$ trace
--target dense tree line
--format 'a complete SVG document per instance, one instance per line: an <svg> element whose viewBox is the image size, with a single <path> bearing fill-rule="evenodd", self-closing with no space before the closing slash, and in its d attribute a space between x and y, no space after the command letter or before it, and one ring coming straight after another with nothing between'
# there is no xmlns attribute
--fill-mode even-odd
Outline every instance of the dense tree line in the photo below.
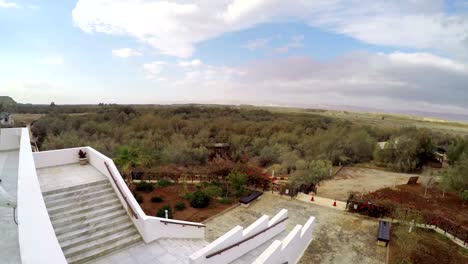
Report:
<svg viewBox="0 0 468 264"><path fill-rule="evenodd" d="M411 128L386 128L377 126L371 127L321 116L313 113L276 113L259 109L243 109L232 107L185 106L141 107L100 105L94 107L88 112L81 115L69 115L53 112L36 121L31 129L37 138L41 150L56 149L88 145L93 147L107 155L116 158L122 169L140 166L151 167L166 164L181 166L203 166L209 161L209 144L221 142L230 144L230 154L233 162L246 162L271 169L280 174L299 175L306 178L313 174L322 175L322 168L327 168L331 165L344 165L370 161L374 159L383 165L399 171L413 171L431 156L435 146L441 144L447 145L454 141L445 135L433 134L430 130ZM384 149L378 149L377 141L389 141Z"/></svg>

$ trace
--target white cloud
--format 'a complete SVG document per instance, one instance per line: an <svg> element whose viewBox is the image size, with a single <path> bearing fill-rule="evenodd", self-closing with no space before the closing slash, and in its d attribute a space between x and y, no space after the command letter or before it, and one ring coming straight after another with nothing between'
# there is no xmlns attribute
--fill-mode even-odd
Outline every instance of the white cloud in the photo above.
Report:
<svg viewBox="0 0 468 264"><path fill-rule="evenodd" d="M242 103L288 105L292 106L337 105L347 105L395 111L405 110L414 111L436 111L468 114L468 71L463 70L467 65L430 54L396 52L385 54L375 54L359 52L346 55L330 61L318 61L306 56L269 59L249 63L240 67L212 66L205 66L196 70L188 71L183 79L168 83L173 94L172 100L183 98L195 102L206 102L209 97L211 102L224 103ZM196 93L192 91L193 87L197 87ZM415 63L417 57L423 58Z"/></svg>
<svg viewBox="0 0 468 264"><path fill-rule="evenodd" d="M193 59L195 60L183 61L179 62L179 66L182 67L197 67L201 65L202 65L202 61L197 59Z"/></svg>
<svg viewBox="0 0 468 264"><path fill-rule="evenodd" d="M143 55L141 52L133 50L134 49L128 48L123 48L119 49L116 49L112 50L112 55L116 57L125 58L127 58L133 56L141 56Z"/></svg>
<svg viewBox="0 0 468 264"><path fill-rule="evenodd" d="M20 8L21 6L13 2L8 1L4 0L0 0L0 8Z"/></svg>
<svg viewBox="0 0 468 264"><path fill-rule="evenodd" d="M317 0L313 1L295 0L286 1L276 0L229 0L211 1L201 0L168 2L164 1L87 0L79 0L72 13L75 25L87 33L100 32L110 34L131 36L151 46L165 54L186 58L192 55L196 44L224 33L250 28L260 23L283 21L302 21L312 26L346 35L367 43L389 46L440 50L456 56L465 57L468 52L468 20L466 15L444 13L444 2L439 0L390 1L362 0Z"/></svg>
<svg viewBox="0 0 468 264"><path fill-rule="evenodd" d="M38 59L39 63L44 64L54 65L58 65L63 64L64 60L61 56L47 56L49 57L40 58Z"/></svg>
<svg viewBox="0 0 468 264"><path fill-rule="evenodd" d="M163 61L152 61L154 62L147 63L143 65L143 68L146 72L147 73L146 78L150 79L154 79L162 70L163 65L164 65L167 63Z"/></svg>

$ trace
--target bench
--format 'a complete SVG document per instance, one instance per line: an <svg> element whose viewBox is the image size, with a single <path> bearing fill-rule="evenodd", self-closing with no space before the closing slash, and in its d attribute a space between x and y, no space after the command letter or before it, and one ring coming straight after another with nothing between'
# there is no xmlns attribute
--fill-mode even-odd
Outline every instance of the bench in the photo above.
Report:
<svg viewBox="0 0 468 264"><path fill-rule="evenodd" d="M390 231L391 223L387 221L380 220L379 223L378 232L377 243L378 245L386 247L388 244L390 240Z"/></svg>
<svg viewBox="0 0 468 264"><path fill-rule="evenodd" d="M239 201L243 207L248 207L252 201L260 199L260 197L263 193L259 191L254 191L253 193L248 196L241 198Z"/></svg>

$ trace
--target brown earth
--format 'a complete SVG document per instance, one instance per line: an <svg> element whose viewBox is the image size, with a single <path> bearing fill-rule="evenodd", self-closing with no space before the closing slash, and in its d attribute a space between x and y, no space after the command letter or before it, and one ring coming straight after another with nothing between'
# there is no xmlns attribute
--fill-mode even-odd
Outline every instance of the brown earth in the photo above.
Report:
<svg viewBox="0 0 468 264"><path fill-rule="evenodd" d="M390 246L389 263L392 264L404 263L423 264L443 264L468 263L468 250L465 249L455 244L447 238L431 230L418 229L414 229L410 236L413 241L409 243L414 246L409 247L407 243L399 238L393 227L392 232ZM403 259L405 259L410 262L404 262Z"/></svg>
<svg viewBox="0 0 468 264"><path fill-rule="evenodd" d="M384 201L423 211L429 212L451 220L465 227L468 227L468 206L463 204L463 200L451 193L445 193L443 198L443 193L438 187L429 188L425 197L424 195L425 187L419 184L413 185L405 185L396 186L395 188L385 188L368 194L363 197L364 200L377 201Z"/></svg>
<svg viewBox="0 0 468 264"><path fill-rule="evenodd" d="M186 192L181 184L176 184L176 185L164 187L156 187L151 193L137 192L143 196L143 201L140 205L144 212L148 215L155 216L157 212L162 206L167 205L171 206L173 210L173 218L179 220L201 222L219 213L232 206L232 204L222 204L216 199L211 199L210 204L207 208L202 208L200 209L191 207L188 200L181 198L181 196ZM175 204L180 201L184 202L186 206L185 210L179 211L174 209ZM152 196L158 196L163 198L163 202L155 203L151 202ZM188 191L192 192L196 190L194 185L187 185Z"/></svg>

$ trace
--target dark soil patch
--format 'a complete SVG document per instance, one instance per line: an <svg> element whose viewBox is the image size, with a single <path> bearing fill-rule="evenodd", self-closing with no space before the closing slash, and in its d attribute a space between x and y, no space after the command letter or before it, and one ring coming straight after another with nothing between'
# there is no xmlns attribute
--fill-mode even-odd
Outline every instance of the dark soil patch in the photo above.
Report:
<svg viewBox="0 0 468 264"><path fill-rule="evenodd" d="M388 202L400 205L404 207L416 209L416 210L429 212L451 220L465 227L468 227L468 205L463 206L463 200L453 194L447 192L443 198L443 193L438 187L429 188L425 197L424 194L425 188L419 184L414 185L400 185L395 188L385 188L368 194L363 197L363 200Z"/></svg>
<svg viewBox="0 0 468 264"><path fill-rule="evenodd" d="M393 231L392 234L390 248L390 254L389 263L392 264L402 263L425 264L443 264L464 263L468 263L468 250L465 249L457 245L445 237L431 230L415 229L410 237L416 241L414 248L408 249L408 244L403 241L399 240L398 236ZM408 262L403 262L404 258Z"/></svg>
<svg viewBox="0 0 468 264"><path fill-rule="evenodd" d="M232 206L232 204L222 204L216 199L211 199L210 204L207 208L198 209L190 206L190 201L181 197L185 192L183 185L179 184L165 187L159 187L155 186L155 188L151 193L137 192L143 196L143 201L140 205L145 213L150 216L155 216L158 210L165 205L169 205L173 210L173 218L179 220L191 221L196 222L201 222L219 213ZM181 211L175 210L174 207L178 201L184 202L187 207ZM156 203L151 202L152 196L158 196L164 199L162 202ZM196 190L195 185L189 184L187 188L189 192L193 192Z"/></svg>

